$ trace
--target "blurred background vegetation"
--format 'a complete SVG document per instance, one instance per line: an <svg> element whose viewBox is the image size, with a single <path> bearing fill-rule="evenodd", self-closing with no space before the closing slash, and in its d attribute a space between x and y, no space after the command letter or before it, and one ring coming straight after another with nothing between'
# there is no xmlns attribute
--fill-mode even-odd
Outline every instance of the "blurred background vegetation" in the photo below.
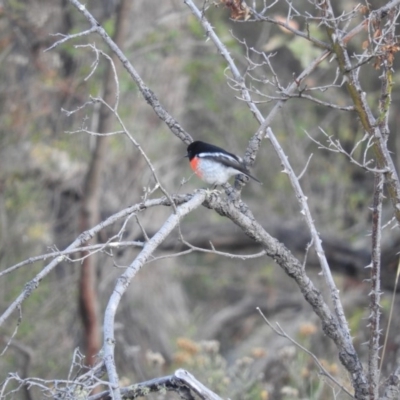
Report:
<svg viewBox="0 0 400 400"><path fill-rule="evenodd" d="M146 265L135 279L121 305L117 320L117 362L125 384L153 378L183 366L221 395L236 399L258 399L333 398L333 388L321 378L310 358L268 328L254 308L260 306L272 321L279 321L288 334L315 353L345 387L349 383L330 342L323 335L317 320L293 283L270 259L234 260L207 254L192 254L184 257L163 259ZM63 249L80 233L79 216L85 177L96 139L83 133L69 134L83 125L94 126L99 113L97 107L87 107L69 117L61 110L72 110L104 92L104 73L108 62L103 57L94 75L85 81L96 55L88 49L76 48L72 44L94 43L108 54L108 50L95 35L68 42L49 52L44 52L57 38L50 34L79 32L88 28L86 20L64 0L6 0L0 4L0 269L56 248ZM195 139L207 140L241 155L258 125L242 100L227 86L226 65L182 0L134 0L130 13L124 53L167 109ZM324 142L319 127L339 140L349 151L364 135L354 113L327 108L300 98L289 100L271 126L298 174L314 154L302 181L317 227L334 245L350 254L347 263L339 256L337 280L358 350L366 356L368 287L354 270L369 263L370 207L374 177L348 162L343 156L317 149L304 131ZM46 279L22 307L22 320L14 342L22 346L11 346L0 360L0 382L10 371L49 379L66 377L75 347L84 349L78 299L79 263L63 263ZM151 159L161 181L170 193L187 192L204 185L194 177L182 186L182 180L190 177L183 143L179 142L148 106L127 73L117 64L121 92L119 113L130 132ZM270 61L283 85L288 85L321 50L271 24L229 21L229 10L211 5L206 15L243 72L247 67L245 41L248 47L275 54ZM306 238L298 243L300 232L306 231L295 196L268 141L264 141L252 172L265 184L247 184L242 195L262 224L297 254L304 258ZM138 149L121 134L109 138L104 156L100 208L102 218L140 201L145 188L154 182ZM209 238L218 249L249 254L261 250L246 241L237 228L211 211L199 208L184 221L182 229L194 242L198 236ZM96 270L100 307L103 311L120 270L113 265L127 266L139 250L127 249L112 255L100 254ZM39 262L0 279L0 310L4 310L45 263ZM85 5L111 36L114 32L118 1L87 1ZM360 77L372 108L377 114L381 74L370 63L362 67ZM400 97L395 83L390 121L390 149L398 166L400 142L396 130ZM306 80L309 86L330 85L336 73L336 62L327 60ZM152 234L162 223L170 209L152 209L138 216L142 225ZM384 370L389 371L398 360L400 339L397 319L393 324ZM338 86L316 96L342 106L352 105L344 88ZM384 234L386 252L397 253L398 234L392 230ZM15 315L0 331L4 343L13 332L19 316ZM126 241L142 236L135 219L127 224ZM349 44L349 50L360 53L367 34L360 33ZM286 3L279 0L270 13L284 19L287 13ZM340 0L335 2L336 11L353 9L357 1ZM260 68L251 73L261 81L272 78L271 70ZM276 95L272 86L255 80L251 84L269 95ZM310 24L312 36L327 41L323 28ZM322 292L325 288L318 268L309 270ZM383 320L385 324L391 290L383 298ZM158 253L165 255L181 248L173 242ZM393 216L389 204L385 205L385 223ZM298 10L313 12L310 4L303 1ZM266 115L275 102L259 105ZM119 227L105 232L100 240L107 240ZM304 20L294 20L300 30L304 29ZM358 14L352 24L360 23L364 16ZM354 155L362 160L363 148ZM395 62L395 82L400 78ZM113 120L113 130L119 130L117 121ZM378 0L373 7L385 4Z"/></svg>

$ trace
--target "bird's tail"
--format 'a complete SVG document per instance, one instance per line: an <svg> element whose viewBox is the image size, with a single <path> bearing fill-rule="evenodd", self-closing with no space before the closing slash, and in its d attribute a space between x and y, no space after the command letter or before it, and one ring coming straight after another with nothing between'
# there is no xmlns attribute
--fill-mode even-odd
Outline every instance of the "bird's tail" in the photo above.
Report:
<svg viewBox="0 0 400 400"><path fill-rule="evenodd" d="M261 185L262 185L262 182L258 179L250 174L251 173L246 172L245 175L252 179Z"/></svg>

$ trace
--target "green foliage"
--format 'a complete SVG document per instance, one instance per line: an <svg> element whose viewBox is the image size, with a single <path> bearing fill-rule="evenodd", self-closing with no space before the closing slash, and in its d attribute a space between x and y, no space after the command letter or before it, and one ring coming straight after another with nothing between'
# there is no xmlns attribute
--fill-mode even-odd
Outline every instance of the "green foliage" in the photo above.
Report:
<svg viewBox="0 0 400 400"><path fill-rule="evenodd" d="M102 22L102 26L110 37L113 37L116 27L115 20L115 18L108 18L107 20Z"/></svg>
<svg viewBox="0 0 400 400"><path fill-rule="evenodd" d="M195 38L200 39L205 39L205 35L203 27L199 24L197 19L192 15L189 15L187 23L187 27L189 31Z"/></svg>

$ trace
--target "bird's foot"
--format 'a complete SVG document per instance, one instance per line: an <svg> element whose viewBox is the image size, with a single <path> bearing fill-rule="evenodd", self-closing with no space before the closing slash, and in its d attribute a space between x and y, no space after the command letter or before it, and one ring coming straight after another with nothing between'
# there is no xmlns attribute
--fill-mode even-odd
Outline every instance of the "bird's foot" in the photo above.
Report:
<svg viewBox="0 0 400 400"><path fill-rule="evenodd" d="M214 196L219 196L222 192L222 191L215 188L218 186L214 186L211 188L204 189L206 190L206 193L207 197Z"/></svg>

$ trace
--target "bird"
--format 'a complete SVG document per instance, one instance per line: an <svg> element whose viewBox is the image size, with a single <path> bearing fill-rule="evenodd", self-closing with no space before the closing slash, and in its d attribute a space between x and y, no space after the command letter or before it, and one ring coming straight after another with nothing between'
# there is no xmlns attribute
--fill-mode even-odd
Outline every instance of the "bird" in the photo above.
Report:
<svg viewBox="0 0 400 400"><path fill-rule="evenodd" d="M187 146L187 156L189 159L191 167L198 177L207 183L213 185L214 187L225 184L233 176L243 174L261 184L259 180L250 174L242 158L219 147L202 141L195 141Z"/></svg>

